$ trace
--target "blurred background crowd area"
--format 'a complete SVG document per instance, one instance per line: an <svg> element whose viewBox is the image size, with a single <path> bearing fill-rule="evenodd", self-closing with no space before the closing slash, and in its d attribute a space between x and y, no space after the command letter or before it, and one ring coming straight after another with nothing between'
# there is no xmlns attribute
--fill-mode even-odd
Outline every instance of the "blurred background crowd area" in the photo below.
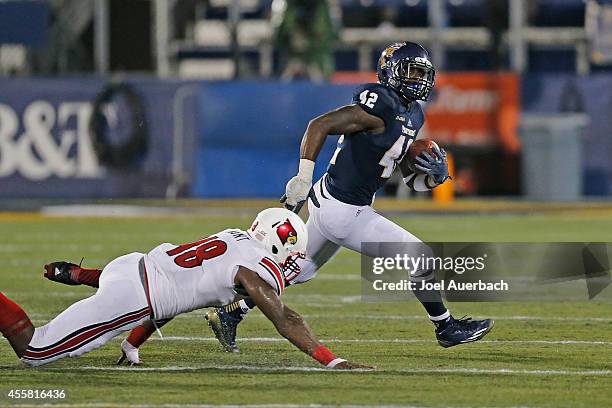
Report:
<svg viewBox="0 0 612 408"><path fill-rule="evenodd" d="M580 200L590 196L607 197L612 189L612 139L612 0L68 0L0 0L0 180L2 197L64 197L87 198L124 197L275 197L296 169L297 145L310 118L350 101L355 84L375 81L376 62L384 46L397 41L415 41L427 47L438 73L435 93L424 107L428 118L422 133L447 147L453 157L453 194L467 196L484 195L521 196L541 200ZM404 197L408 195L396 175L382 194ZM321 175L335 144L327 143L316 172Z"/></svg>
<svg viewBox="0 0 612 408"><path fill-rule="evenodd" d="M431 49L438 69L449 71L510 69L522 72L576 72L581 74L610 69L612 59L608 33L610 23L609 0L221 0L1 0L0 5L2 56L1 70L5 74L54 74L120 71L156 72L162 75L216 79L287 77L295 78L330 79L335 71L367 71L373 69L382 47L390 42L406 39L423 43ZM298 60L314 65L303 67L295 66ZM294 66L290 66L288 59L294 59Z"/></svg>

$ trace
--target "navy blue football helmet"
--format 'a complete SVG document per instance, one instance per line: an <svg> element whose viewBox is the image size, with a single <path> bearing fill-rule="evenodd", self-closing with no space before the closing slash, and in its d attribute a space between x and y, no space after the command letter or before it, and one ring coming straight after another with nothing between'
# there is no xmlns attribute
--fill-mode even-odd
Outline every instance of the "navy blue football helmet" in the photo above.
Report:
<svg viewBox="0 0 612 408"><path fill-rule="evenodd" d="M390 87L396 91L402 98L409 102L417 100L426 101L428 98L433 88L435 80L435 70L429 59L429 54L423 47L418 44L410 42L405 42L401 43L395 43L386 48L382 53L378 63L377 72L379 83Z"/></svg>

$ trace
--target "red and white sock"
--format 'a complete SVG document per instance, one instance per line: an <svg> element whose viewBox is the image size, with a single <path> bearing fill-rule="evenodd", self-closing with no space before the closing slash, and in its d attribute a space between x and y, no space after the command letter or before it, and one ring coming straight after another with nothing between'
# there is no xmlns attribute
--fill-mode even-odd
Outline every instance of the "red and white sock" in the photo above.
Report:
<svg viewBox="0 0 612 408"><path fill-rule="evenodd" d="M126 340L131 345L136 348L138 348L155 332L155 328L153 327L149 329L145 325L141 325L134 328L130 333Z"/></svg>
<svg viewBox="0 0 612 408"><path fill-rule="evenodd" d="M32 323L26 314L20 306L0 292L0 332L6 337L12 337L22 332L27 328L32 327Z"/></svg>
<svg viewBox="0 0 612 408"><path fill-rule="evenodd" d="M136 348L139 348L156 330L162 327L172 319L161 319L159 320L155 320L153 324L143 324L134 328L130 333L126 340L131 345Z"/></svg>

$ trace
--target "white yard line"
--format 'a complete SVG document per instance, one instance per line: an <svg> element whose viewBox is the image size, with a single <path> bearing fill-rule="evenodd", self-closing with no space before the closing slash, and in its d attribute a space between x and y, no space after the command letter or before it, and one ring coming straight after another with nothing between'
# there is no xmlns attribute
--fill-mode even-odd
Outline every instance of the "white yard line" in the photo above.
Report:
<svg viewBox="0 0 612 408"><path fill-rule="evenodd" d="M577 321L600 322L612 322L612 317L585 317L539 316L524 316L519 315L515 316L486 316L489 318L496 320L538 321ZM353 320L357 319L376 320L426 320L426 315L376 315L356 314L352 315L316 314L305 314L304 317L313 318L329 318ZM262 314L257 316L265 317Z"/></svg>
<svg viewBox="0 0 612 408"><path fill-rule="evenodd" d="M305 319L346 320L386 320L409 321L427 321L427 317L425 314L421 315L379 315L357 314L343 314L328 313L324 314L301 314ZM545 316L517 316L486 316L494 320L525 321L561 321L584 322L612 322L612 317L571 317L553 316L549 317ZM204 310L176 316L179 318L202 318L205 314ZM249 316L249 318L268 319L263 315L258 313ZM329 305L324 306L329 308Z"/></svg>
<svg viewBox="0 0 612 408"><path fill-rule="evenodd" d="M68 243L61 246L62 251L73 251L102 252L107 252L112 245L105 244L105 245L93 243ZM30 251L33 248L31 243L18 244L10 243L8 244L0 244L0 254L5 253L12 254L16 252ZM36 246L37 251L57 251L59 245L55 244L43 243ZM118 243L113 245L119 247ZM48 237L46 242L49 242Z"/></svg>
<svg viewBox="0 0 612 408"><path fill-rule="evenodd" d="M342 320L370 320L427 321L426 315L383 315L361 314L343 314L328 313L324 314L301 314L305 319L322 319L331 320L335 319ZM594 322L612 322L612 317L586 317L564 316L534 316L513 315L509 316L486 316L494 320L527 321L549 321ZM72 291L56 292L45 292L45 295L55 297L83 297L88 293L81 293ZM189 318L201 318L207 313L203 310L179 315L176 318L184 319ZM56 316L45 313L30 313L29 316L40 320L50 320ZM257 313L249 316L249 319L255 318L260 319L267 319L264 315ZM27 292L11 292L10 295L25 295ZM331 305L325 305L326 308Z"/></svg>
<svg viewBox="0 0 612 408"><path fill-rule="evenodd" d="M535 344L558 345L603 345L608 346L612 345L612 341L582 340L480 340L478 344ZM419 339L399 339L322 339L321 341L327 343L382 344L420 344L435 343L435 340ZM216 342L217 338L211 337L187 336L164 336L163 339L157 337L153 337L148 341L195 341ZM237 342L251 342L255 343L259 342L266 343L284 343L288 341L280 337L249 337L245 338L238 338Z"/></svg>
<svg viewBox="0 0 612 408"><path fill-rule="evenodd" d="M317 275L316 280L339 281L360 281L362 277L358 274L338 274L326 273L322 273Z"/></svg>
<svg viewBox="0 0 612 408"><path fill-rule="evenodd" d="M559 376L612 376L612 370L533 370L502 368L496 369L466 368L414 368L392 369L378 369L376 370L364 369L345 371L316 367L286 366L288 367L269 367L242 365L197 365L195 366L138 367L120 367L114 366L104 367L90 366L67 368L49 368L41 370L64 371L132 371L155 372L170 372L193 371L209 370L232 371L277 372L289 371L290 372L317 372L340 373L396 373L409 374L432 373L465 374L506 375L511 375L515 374L522 375Z"/></svg>
<svg viewBox="0 0 612 408"><path fill-rule="evenodd" d="M246 404L242 405L222 404L135 404L109 403L85 403L79 404L57 403L41 403L37 404L16 404L6 405L0 404L0 407L15 408L15 407L30 408L50 407L59 408L71 408L75 407L98 408L157 408L336 408L340 407L349 408L427 408L423 406L401 405L343 405L335 404L331 405L321 404ZM529 408L527 407L521 406L521 408Z"/></svg>

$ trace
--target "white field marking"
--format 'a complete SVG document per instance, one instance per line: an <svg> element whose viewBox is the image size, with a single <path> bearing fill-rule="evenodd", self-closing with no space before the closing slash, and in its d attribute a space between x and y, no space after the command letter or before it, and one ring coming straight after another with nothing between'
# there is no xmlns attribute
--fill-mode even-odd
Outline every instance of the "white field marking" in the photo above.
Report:
<svg viewBox="0 0 612 408"><path fill-rule="evenodd" d="M93 294L93 293L70 291L43 291L45 292L31 291L26 292L24 291L7 291L10 295L18 297L23 296L30 296L34 294L38 296L45 297L71 298L85 299ZM56 317L53 315L48 315L51 317Z"/></svg>
<svg viewBox="0 0 612 408"><path fill-rule="evenodd" d="M612 345L612 341L582 340L480 340L478 344L535 344L558 345L602 345L607 346ZM419 339L322 339L321 341L325 343L383 344L421 344L436 343L435 340ZM162 340L158 337L153 337L148 341L194 341L217 342L217 338L211 337L187 336L164 336ZM279 337L249 337L237 339L240 342L284 343L288 341Z"/></svg>
<svg viewBox="0 0 612 408"><path fill-rule="evenodd" d="M108 251L109 247L114 247L111 245L102 245L98 243L88 243L90 244L82 243L76 244L75 242L70 244L62 244L60 248L64 251L80 251L84 250L90 252L103 252ZM32 244L0 244L0 253L10 253L28 251L32 250ZM36 251L53 251L58 249L58 244L50 244L36 244ZM116 243L114 246L119 246Z"/></svg>
<svg viewBox="0 0 612 408"><path fill-rule="evenodd" d="M340 405L336 404L332 405L318 404L248 404L240 405L218 404L219 405L211 404L138 404L106 403L84 403L74 404L60 403L56 404L52 403L42 403L40 404L16 404L6 405L0 404L0 407L15 408L15 407L30 408L50 407L59 408L72 408L76 407L99 408L113 407L122 408L335 408L339 407L350 408L427 408L423 406L401 405ZM522 405L520 408L529 408Z"/></svg>
<svg viewBox="0 0 612 408"><path fill-rule="evenodd" d="M3 265L18 266L31 266L38 269L38 267L42 273L43 271L43 263L37 260L25 259L9 259L5 260L2 260ZM93 264L104 265L112 259L93 258L87 257L86 260L89 265Z"/></svg>
<svg viewBox="0 0 612 408"><path fill-rule="evenodd" d="M66 242L66 235L58 233L38 232L20 232L10 237L10 240L2 240L1 242L7 242L8 244L12 244L16 242L26 242L22 245L28 245L32 248L32 244L40 242L44 244L50 242ZM137 234L112 234L110 235L105 235L106 242L116 243L121 241L126 242L133 242L140 236ZM147 234L147 238L156 240L162 242L168 238L168 234L161 232L158 233L152 232ZM84 237L77 237L73 239L86 247L87 237L80 239ZM55 250L59 247L65 247L62 245L54 245ZM94 245L98 242L91 239L92 245Z"/></svg>
<svg viewBox="0 0 612 408"><path fill-rule="evenodd" d="M357 274L342 274L322 273L317 275L315 279L317 280L338 281L359 281L361 280L361 276Z"/></svg>
<svg viewBox="0 0 612 408"><path fill-rule="evenodd" d="M45 216L51 217L55 216L62 217L138 217L152 216L175 215L179 213L176 209L169 207L149 207L133 205L116 205L104 204L100 205L90 204L85 205L62 205L44 206L40 209L40 213Z"/></svg>
<svg viewBox="0 0 612 408"><path fill-rule="evenodd" d="M354 314L301 314L305 319L348 320L357 320L361 319L368 320L372 320L423 321L428 321L426 315L376 315ZM543 316L487 316L494 320L529 321L557 321L612 322L612 317L569 317L553 316L549 317ZM177 316L179 318L191 318L195 317L199 318L205 315L205 312L193 312ZM253 314L248 317L250 318L267 319L263 314ZM331 305L325 305L326 308Z"/></svg>
<svg viewBox="0 0 612 408"><path fill-rule="evenodd" d="M339 407L350 408L427 408L424 406L400 405L340 405L336 404L332 405L318 404L246 404L242 405L214 404L134 404L108 403L95 403L73 404L61 403L57 404L51 403L43 403L41 404L16 404L6 405L0 404L0 407L15 408L15 407L30 408L50 407L59 408L88 407L87 408L174 408L335 408ZM529 408L522 405L520 408Z"/></svg>
<svg viewBox="0 0 612 408"><path fill-rule="evenodd" d="M42 368L43 370L56 371L130 371L157 372L195 371L206 370L236 371L275 372L283 371L306 372L323 372L346 373L371 373L375 372L390 373L403 373L408 374L431 373L468 374L493 374L508 375L517 374L522 375L565 376L612 376L612 370L532 370L503 368L497 369L463 368L414 368L392 369L358 369L349 371L328 369L321 367L304 367L300 366L274 367L269 367L242 365L197 365L195 366L138 367L123 367L111 366L105 367L93 366L55 368Z"/></svg>
<svg viewBox="0 0 612 408"><path fill-rule="evenodd" d="M305 314L304 317L315 318L345 319L350 320L362 319L373 320L427 320L426 315L367 315L361 314L347 315L319 314L321 315L311 314ZM612 317L566 317L554 316L550 317L542 316L489 316L487 317L496 320L541 321L579 321L602 322L612 322ZM262 315L256 315L259 317L266 317Z"/></svg>
<svg viewBox="0 0 612 408"><path fill-rule="evenodd" d="M301 314L305 319L348 320L357 320L361 319L368 320L386 320L427 321L426 315L377 315L355 314L335 314ZM582 322L612 322L612 317L589 317L559 316L518 316L487 316L495 320L526 321L563 321ZM201 319L207 312L203 310L201 311L195 311L179 315L174 318L180 319ZM67 291L65 292L45 292L45 294L52 293L51 296L62 297L61 293L67 293L66 297L70 296L81 297L88 293L82 293ZM29 313L30 317L42 320L46 319L49 320L57 315L42 313ZM249 319L267 319L263 314L257 313L249 316ZM12 292L13 295L25 295L25 292ZM333 307L340 307L339 304ZM325 305L326 308L331 305Z"/></svg>
<svg viewBox="0 0 612 408"><path fill-rule="evenodd" d="M317 301L323 303L329 304L348 303L357 303L362 301L362 295L352 295L348 296L313 294L292 294L289 300L298 302L303 301Z"/></svg>
<svg viewBox="0 0 612 408"><path fill-rule="evenodd" d="M289 300L293 302L303 304L306 302L319 302L328 306L339 305L349 303L356 303L361 302L361 295L339 296L334 296L314 294L293 294ZM56 297L82 296L83 293L74 291L64 290L58 291L46 291L45 295ZM25 295L35 293L37 292L33 290L31 291L16 291L10 292L16 295ZM94 288L89 288L93 291L97 290Z"/></svg>

